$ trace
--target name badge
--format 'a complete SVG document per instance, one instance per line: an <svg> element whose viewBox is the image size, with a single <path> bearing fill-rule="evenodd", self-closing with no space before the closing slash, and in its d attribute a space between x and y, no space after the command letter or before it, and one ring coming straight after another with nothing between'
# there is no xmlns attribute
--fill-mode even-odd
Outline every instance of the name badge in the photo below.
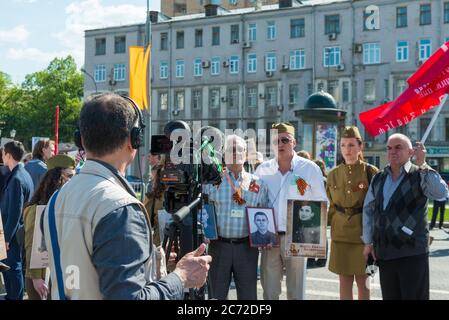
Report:
<svg viewBox="0 0 449 320"><path fill-rule="evenodd" d="M244 218L244 211L241 209L231 209L231 217L234 218Z"/></svg>

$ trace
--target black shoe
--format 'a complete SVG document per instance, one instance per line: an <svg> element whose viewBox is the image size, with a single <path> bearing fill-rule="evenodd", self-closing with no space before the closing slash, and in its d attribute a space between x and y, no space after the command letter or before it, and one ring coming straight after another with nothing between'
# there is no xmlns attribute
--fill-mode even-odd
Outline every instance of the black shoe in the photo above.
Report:
<svg viewBox="0 0 449 320"><path fill-rule="evenodd" d="M1 262L0 263L0 272L5 272L11 269L10 268L10 267Z"/></svg>
<svg viewBox="0 0 449 320"><path fill-rule="evenodd" d="M316 266L319 267L325 267L326 265L327 260L325 259L318 259L316 263Z"/></svg>

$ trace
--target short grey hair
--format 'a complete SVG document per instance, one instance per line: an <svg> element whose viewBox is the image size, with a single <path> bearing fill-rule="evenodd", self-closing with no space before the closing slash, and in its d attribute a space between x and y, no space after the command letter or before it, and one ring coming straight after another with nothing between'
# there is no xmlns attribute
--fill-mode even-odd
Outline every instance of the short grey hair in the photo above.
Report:
<svg viewBox="0 0 449 320"><path fill-rule="evenodd" d="M247 150L247 142L241 137L237 135L234 134L226 136L225 145L225 151L230 145L232 146L235 140L236 145L240 145L241 146L246 150Z"/></svg>
<svg viewBox="0 0 449 320"><path fill-rule="evenodd" d="M396 133L392 135L388 138L387 144L391 139L399 139L405 142L409 148L409 149L413 149L413 147L411 141L406 135L400 133Z"/></svg>

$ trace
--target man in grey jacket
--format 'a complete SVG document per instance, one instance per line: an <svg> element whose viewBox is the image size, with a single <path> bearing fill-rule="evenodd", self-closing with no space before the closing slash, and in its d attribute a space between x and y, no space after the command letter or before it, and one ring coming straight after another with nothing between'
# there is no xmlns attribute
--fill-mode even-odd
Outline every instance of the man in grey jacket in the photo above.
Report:
<svg viewBox="0 0 449 320"><path fill-rule="evenodd" d="M58 194L53 195L55 214L47 207L44 218L44 233L49 254L49 266L61 266L59 273L57 267L51 268L52 288L52 298L85 299L130 299L141 300L182 299L185 288L201 287L205 282L209 268L211 256L203 256L206 245L202 244L195 252L188 253L178 263L174 271L158 281L152 281L150 261L153 253L152 236L148 215L143 205L135 197L134 193L124 177L128 165L135 159L136 150L143 142L143 120L139 109L132 101L114 94L103 94L86 102L81 111L80 118L80 136L82 145L86 151L87 160L80 172L60 190ZM51 219L52 215L56 221L53 225ZM59 244L60 250L54 245Z"/></svg>
<svg viewBox="0 0 449 320"><path fill-rule="evenodd" d="M438 173L428 166L425 161L425 146L418 141L414 150L409 138L401 134L394 134L388 138L387 147L387 155L389 163L384 170L378 173L373 179L364 202L363 215L363 240L365 244L364 255L367 260L370 254L378 263L380 272L380 281L383 299L388 300L429 300L429 232L427 222L427 209L428 199L439 199L448 197L448 189L447 185ZM415 156L415 165L410 162L411 156Z"/></svg>

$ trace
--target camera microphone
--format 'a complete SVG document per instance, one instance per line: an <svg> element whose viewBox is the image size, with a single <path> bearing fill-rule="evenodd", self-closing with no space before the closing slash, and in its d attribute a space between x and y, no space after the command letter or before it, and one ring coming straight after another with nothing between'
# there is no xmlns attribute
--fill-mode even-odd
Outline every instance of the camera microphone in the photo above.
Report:
<svg viewBox="0 0 449 320"><path fill-rule="evenodd" d="M196 199L188 205L186 206L184 206L175 213L173 214L173 218L175 222L179 222L183 220L195 207L201 203L201 192L198 196L198 198Z"/></svg>

